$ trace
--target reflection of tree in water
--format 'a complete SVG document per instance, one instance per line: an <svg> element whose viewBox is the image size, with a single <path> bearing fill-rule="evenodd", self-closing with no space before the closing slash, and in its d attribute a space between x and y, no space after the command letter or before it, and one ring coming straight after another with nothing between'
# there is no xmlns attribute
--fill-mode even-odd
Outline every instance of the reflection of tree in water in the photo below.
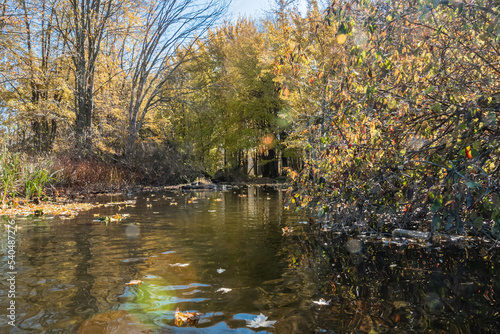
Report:
<svg viewBox="0 0 500 334"><path fill-rule="evenodd" d="M309 233L288 238L290 268L297 272L294 276L303 278L303 282L293 285L298 288L297 293L309 301L300 305L310 312L309 319L316 319L310 326L349 332L355 331L368 332L375 330L385 332L420 332L429 330L440 333L497 332L500 328L499 299L500 285L494 277L499 277L498 250L486 255L476 249L452 244L445 247L424 247L406 243L386 243L356 240L351 242L345 237L334 236L311 238ZM292 312L289 318L285 315L278 326L293 328L297 316ZM313 306L311 301L320 299L332 300L329 306ZM316 290L309 290L312 280Z"/></svg>
<svg viewBox="0 0 500 334"><path fill-rule="evenodd" d="M86 314L90 315L98 312L97 301L92 292L95 281L95 277L90 272L93 266L93 260L91 236L92 228L86 227L88 228L78 228L75 233L74 236L76 252L76 260L77 264L75 268L75 279L74 284L77 288L77 291L71 299L73 303L69 305L77 314Z"/></svg>
<svg viewBox="0 0 500 334"><path fill-rule="evenodd" d="M89 248L90 244L89 237L90 233L89 226L77 227L64 224L54 224L50 225L43 221L34 223L35 226L25 228L19 242L18 255L19 253L20 273L18 281L19 294L16 302L19 307L18 328L24 330L35 330L43 322L45 329L58 328L68 318L74 319L75 324L95 311L95 299L90 292L94 285L92 276L87 273L91 265L92 257ZM71 326L64 324L66 331L71 332Z"/></svg>

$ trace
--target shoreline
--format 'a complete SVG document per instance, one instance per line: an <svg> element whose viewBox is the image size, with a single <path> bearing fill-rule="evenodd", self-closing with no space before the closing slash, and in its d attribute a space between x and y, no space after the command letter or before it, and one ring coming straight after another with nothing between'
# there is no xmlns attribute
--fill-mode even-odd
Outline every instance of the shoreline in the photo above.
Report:
<svg viewBox="0 0 500 334"><path fill-rule="evenodd" d="M245 182L230 182L218 183L196 182L173 185L157 186L137 185L130 187L102 187L102 189L97 190L95 186L84 189L73 187L55 187L47 190L48 194L43 200L28 200L24 198L18 197L9 200L0 207L0 217L43 217L44 215L59 216L69 219L75 216L80 212L89 210L99 205L88 202L88 200L106 196L133 196L138 194L155 193L166 191L218 191L241 187L250 186L287 187L291 184L284 182L274 182L270 179L258 179Z"/></svg>

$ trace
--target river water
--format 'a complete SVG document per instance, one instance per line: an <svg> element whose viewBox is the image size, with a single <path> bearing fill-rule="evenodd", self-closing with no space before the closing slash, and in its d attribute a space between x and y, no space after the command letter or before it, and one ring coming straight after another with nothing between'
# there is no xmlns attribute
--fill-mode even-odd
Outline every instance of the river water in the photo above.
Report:
<svg viewBox="0 0 500 334"><path fill-rule="evenodd" d="M101 200L120 204L98 207L68 220L37 218L16 221L18 229L15 287L15 328L8 324L9 290L6 230L1 232L2 271L5 278L0 283L0 333L341 333L471 333L500 332L500 267L497 247L483 252L461 239L447 245L414 244L401 240L359 238L351 239L315 229L284 205L285 195L283 190L255 186L208 192L170 192L107 198ZM197 314L198 323L175 323L176 309ZM117 213L131 215L119 222L94 221L97 217L112 216ZM255 321L260 314L268 319L261 322ZM143 281L138 285L126 285L133 280Z"/></svg>

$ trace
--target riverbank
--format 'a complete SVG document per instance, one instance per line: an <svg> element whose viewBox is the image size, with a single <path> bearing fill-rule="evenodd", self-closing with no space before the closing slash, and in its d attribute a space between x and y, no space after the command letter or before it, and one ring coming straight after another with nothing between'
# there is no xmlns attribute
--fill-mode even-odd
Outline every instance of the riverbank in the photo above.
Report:
<svg viewBox="0 0 500 334"><path fill-rule="evenodd" d="M0 209L0 216L5 216L12 217L19 216L24 217L59 216L63 219L67 219L74 218L79 212L89 210L100 205L100 198L113 196L117 197L121 196L134 197L141 194L165 192L166 191L184 192L189 191L224 191L249 186L274 187L289 187L288 183L268 178L253 178L245 182L219 183L214 183L207 179L201 179L194 182L171 185L160 186L140 185L128 185L121 187L105 187L101 184L97 185L91 185L86 188L76 187L52 186L46 187L43 192L43 197L31 199L17 197L9 198L3 203Z"/></svg>

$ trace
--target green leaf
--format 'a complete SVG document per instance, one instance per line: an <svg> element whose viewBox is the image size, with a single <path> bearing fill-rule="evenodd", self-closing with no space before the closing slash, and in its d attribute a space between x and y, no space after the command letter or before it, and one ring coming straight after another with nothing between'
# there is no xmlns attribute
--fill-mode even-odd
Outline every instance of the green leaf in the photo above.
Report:
<svg viewBox="0 0 500 334"><path fill-rule="evenodd" d="M432 221L432 226L434 230L438 230L441 226L441 217L437 214L435 214Z"/></svg>
<svg viewBox="0 0 500 334"><path fill-rule="evenodd" d="M435 87L433 86L429 86L429 87L425 89L424 94L428 94L434 91L435 89Z"/></svg>
<svg viewBox="0 0 500 334"><path fill-rule="evenodd" d="M488 113L485 118L485 125L490 126L496 126L497 117L495 112L488 112Z"/></svg>
<svg viewBox="0 0 500 334"><path fill-rule="evenodd" d="M466 184L468 188L473 189L474 189L479 185L476 182L472 181L466 181L465 184Z"/></svg>
<svg viewBox="0 0 500 334"><path fill-rule="evenodd" d="M483 218L481 216L477 217L474 221L473 224L475 228L480 229L482 227L483 223Z"/></svg>

